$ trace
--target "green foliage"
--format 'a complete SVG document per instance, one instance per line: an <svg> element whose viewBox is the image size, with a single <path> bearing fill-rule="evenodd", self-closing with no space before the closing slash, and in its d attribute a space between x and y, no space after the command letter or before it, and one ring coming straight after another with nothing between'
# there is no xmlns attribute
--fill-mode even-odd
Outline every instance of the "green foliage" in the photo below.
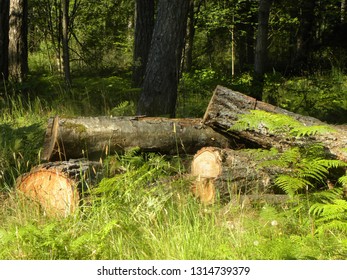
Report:
<svg viewBox="0 0 347 280"><path fill-rule="evenodd" d="M320 234L327 232L340 232L347 233L347 203L346 199L343 199L341 193L341 189L337 192L336 192L329 196L323 196L323 200L321 197L321 202L314 203L310 208L310 214L316 217L315 222L317 226L316 232Z"/></svg>
<svg viewBox="0 0 347 280"><path fill-rule="evenodd" d="M306 115L310 115L323 120L333 123L343 123L347 121L346 117L347 107L347 82L346 77L341 70L335 68L325 74L321 74L317 73L306 77L294 77L288 80L281 77L274 78L274 76L279 76L279 74L268 75L266 80L267 86L265 89L265 95L270 95L277 101L276 104L281 107L291 111Z"/></svg>
<svg viewBox="0 0 347 280"><path fill-rule="evenodd" d="M275 181L276 184L289 195L293 197L295 194L302 193L302 191L315 190L320 186L325 185L329 177L331 169L332 170L345 167L347 164L339 160L327 159L323 158L324 152L323 148L320 146L314 146L307 148L293 148L286 151L276 160L265 161L265 165L279 166L284 168L284 170L290 170L290 174L282 174L277 177Z"/></svg>
<svg viewBox="0 0 347 280"><path fill-rule="evenodd" d="M311 136L317 134L323 134L334 131L331 127L323 125L305 126L303 125L292 117L288 115L278 114L268 112L259 110L251 110L249 114L244 114L240 116L237 122L233 125L232 130L240 131L245 130L254 130L269 134L284 133L291 135L298 138L300 137Z"/></svg>

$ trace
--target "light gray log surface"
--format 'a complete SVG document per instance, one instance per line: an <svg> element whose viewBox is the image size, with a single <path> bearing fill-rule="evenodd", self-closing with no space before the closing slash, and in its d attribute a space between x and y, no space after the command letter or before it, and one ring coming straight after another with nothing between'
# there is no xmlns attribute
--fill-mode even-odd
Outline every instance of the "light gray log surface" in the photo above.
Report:
<svg viewBox="0 0 347 280"><path fill-rule="evenodd" d="M51 118L48 122L45 142L42 154L42 159L47 161L56 159L61 160L67 160L73 158L77 158L86 157L90 159L98 159L107 155L121 152L134 147L139 147L141 151L150 152L157 152L174 155L180 153L193 154L202 147L207 146L226 147L230 147L230 141L225 137L209 127L202 124L201 119L181 119L159 118L133 117L106 117Z"/></svg>

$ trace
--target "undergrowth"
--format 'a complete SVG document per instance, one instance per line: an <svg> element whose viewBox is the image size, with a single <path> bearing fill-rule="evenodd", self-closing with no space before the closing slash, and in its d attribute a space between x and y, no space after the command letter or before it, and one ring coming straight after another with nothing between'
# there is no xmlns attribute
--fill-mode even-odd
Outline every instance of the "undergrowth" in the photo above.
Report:
<svg viewBox="0 0 347 280"><path fill-rule="evenodd" d="M134 149L123 155L110 155L105 161L104 177L96 186L88 186L77 212L65 219L56 219L43 215L42 211L16 194L14 188L16 178L40 162L40 155L47 119L57 114L64 116L89 115L133 115L139 90L131 88L128 78L115 77L101 78L87 77L75 79L72 89L65 89L60 80L42 76L34 88L41 94L15 95L8 87L0 93L0 245L0 259L344 259L347 254L346 224L347 218L346 194L347 180L344 163L327 157L320 145L297 147L280 153L277 149L263 150L250 150L253 156L263 160L263 165L270 167L276 166L291 171L276 178L277 186L292 198L286 203L278 205L262 203L250 206L226 204L218 201L213 205L203 205L193 197L190 191L191 181L185 175L188 171L180 156L168 157L156 154L146 154ZM180 95L178 116L201 116L211 95L211 90L218 77L213 71L199 71L187 77L179 89L186 95ZM240 121L238 129L266 129L269 134L285 133L294 138L304 138L331 132L326 126L301 127L296 120L252 113ZM44 93L44 87L50 92Z"/></svg>

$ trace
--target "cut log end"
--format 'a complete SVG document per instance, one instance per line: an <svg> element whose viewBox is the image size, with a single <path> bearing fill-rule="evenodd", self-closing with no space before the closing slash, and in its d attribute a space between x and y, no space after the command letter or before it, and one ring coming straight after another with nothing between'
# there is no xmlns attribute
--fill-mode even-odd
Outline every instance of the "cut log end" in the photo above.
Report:
<svg viewBox="0 0 347 280"><path fill-rule="evenodd" d="M195 176L199 176L205 178L215 178L221 174L222 172L222 165L221 167L222 160L220 150L216 148L210 147L206 147L198 151L194 157L192 164L192 175Z"/></svg>
<svg viewBox="0 0 347 280"><path fill-rule="evenodd" d="M17 190L28 198L38 203L43 209L48 216L53 216L66 217L75 211L78 206L79 200L79 195L77 190L77 186L75 181L69 178L63 173L52 170L41 169L37 169L25 175L17 181Z"/></svg>
<svg viewBox="0 0 347 280"><path fill-rule="evenodd" d="M41 206L41 207L47 216L56 217L66 217L75 212L78 207L80 199L79 189L81 188L81 182L83 181L91 183L93 181L97 178L96 173L101 167L101 163L82 160L69 160L71 161L45 163L33 168L30 172L23 175L17 179L16 186L17 192L23 195Z"/></svg>

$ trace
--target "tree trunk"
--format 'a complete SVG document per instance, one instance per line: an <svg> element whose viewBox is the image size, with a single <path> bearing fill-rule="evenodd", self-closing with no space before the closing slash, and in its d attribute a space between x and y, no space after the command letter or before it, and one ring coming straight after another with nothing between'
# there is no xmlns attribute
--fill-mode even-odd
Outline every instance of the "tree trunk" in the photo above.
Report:
<svg viewBox="0 0 347 280"><path fill-rule="evenodd" d="M346 0L341 0L340 16L340 19L341 23L346 23Z"/></svg>
<svg viewBox="0 0 347 280"><path fill-rule="evenodd" d="M63 63L63 69L65 80L66 83L69 88L71 84L70 66L70 62L69 43L69 5L70 1L68 0L63 0L62 3L62 41L63 57L62 55Z"/></svg>
<svg viewBox="0 0 347 280"><path fill-rule="evenodd" d="M315 22L315 16L314 12L316 5L316 0L301 0L299 11L299 19L300 23L298 32L296 38L296 48L294 53L294 57L292 63L292 68L295 73L300 74L304 71L308 69L309 59L309 55L313 41Z"/></svg>
<svg viewBox="0 0 347 280"><path fill-rule="evenodd" d="M27 33L28 25L27 27L28 5L27 0L14 0L10 2L9 29L9 75L10 79L16 82L23 82L28 72L28 56L27 37Z"/></svg>
<svg viewBox="0 0 347 280"><path fill-rule="evenodd" d="M185 53L185 63L184 65L185 71L190 72L192 68L193 58L193 48L195 32L195 23L196 25L195 18L195 9L194 0L190 0L188 14L187 35Z"/></svg>
<svg viewBox="0 0 347 280"><path fill-rule="evenodd" d="M49 120L42 156L42 160L64 160L75 158L86 157L97 160L101 157L135 147L139 147L142 151L157 152L168 154L173 154L184 153L193 154L199 149L204 146L229 147L229 141L223 136L209 128L201 124L201 119L176 119L154 118L120 117L84 117L65 119L60 119L58 117Z"/></svg>
<svg viewBox="0 0 347 280"><path fill-rule="evenodd" d="M174 1L166 0L159 0L157 19L154 28L150 51L143 85L143 89L138 103L137 114L151 116L165 116L170 115L172 118L175 114L180 65L185 34L189 3L187 0L178 0Z"/></svg>
<svg viewBox="0 0 347 280"><path fill-rule="evenodd" d="M77 208L79 204L79 200L83 193L83 189L86 183L89 184L93 182L97 179L97 172L101 167L101 163L79 160L70 160L70 161L50 163L46 163L35 167L29 172L23 175L17 179L16 186L17 191L38 204L44 211L46 215L57 217L65 217L74 212Z"/></svg>
<svg viewBox="0 0 347 280"><path fill-rule="evenodd" d="M1 81L2 79L7 80L8 76L8 47L9 25L9 1L7 0L0 0L0 75Z"/></svg>
<svg viewBox="0 0 347 280"><path fill-rule="evenodd" d="M341 160L347 162L347 129L343 126L338 126L328 125L314 118L297 114L291 112L257 100L241 93L219 86L218 85L209 104L203 119L203 123L228 136L243 141L246 146L267 148L274 147L280 150L280 151L291 147L308 145L316 143L321 143L325 148L326 152L333 157ZM248 114L253 110L260 110L272 113L286 115L306 126L325 126L329 128L330 132L303 137L297 137L291 136L287 133L272 133L266 126L266 124L261 124L258 129L249 129L241 131L232 130L234 125L243 114Z"/></svg>
<svg viewBox="0 0 347 280"><path fill-rule="evenodd" d="M214 147L204 147L195 154L191 167L191 175L195 178L193 182L192 189L193 193L204 203L213 203L217 197L223 200L229 200L239 195L257 195L274 193L274 181L277 175L284 171L279 168L274 168L260 167L260 163L265 159L254 159L251 154L244 150L240 150L222 149Z"/></svg>
<svg viewBox="0 0 347 280"><path fill-rule="evenodd" d="M136 87L141 87L143 82L149 53L150 49L152 36L154 25L154 15L155 9L154 0L136 0L136 15L135 26L134 49L134 55L133 78L133 85Z"/></svg>
<svg viewBox="0 0 347 280"><path fill-rule="evenodd" d="M258 28L256 44L255 53L254 72L252 84L252 90L251 95L258 100L262 100L263 89L264 81L264 76L266 68L267 60L267 51L268 43L267 45L268 33L268 27L270 11L272 0L259 0L258 24Z"/></svg>

